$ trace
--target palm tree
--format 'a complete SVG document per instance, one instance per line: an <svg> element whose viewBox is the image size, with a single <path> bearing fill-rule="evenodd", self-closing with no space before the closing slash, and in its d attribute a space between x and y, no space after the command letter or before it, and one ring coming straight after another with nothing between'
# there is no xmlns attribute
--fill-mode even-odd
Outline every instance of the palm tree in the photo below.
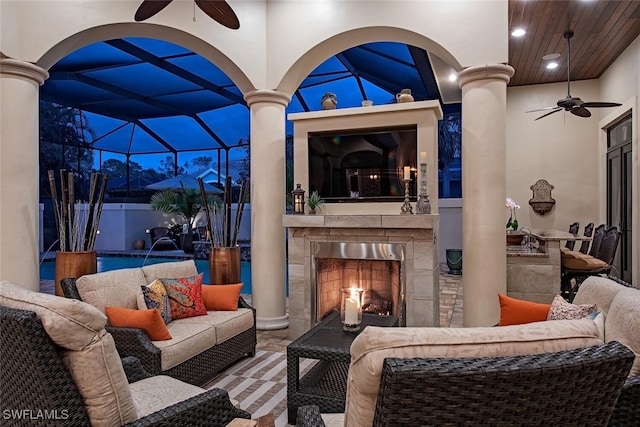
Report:
<svg viewBox="0 0 640 427"><path fill-rule="evenodd" d="M183 251L186 242L187 247L191 243L193 229L196 217L204 208L201 195L199 191L193 188L186 188L182 185L182 191L178 192L167 190L156 193L151 197L151 206L153 210L169 214L173 214L181 216L185 224L187 224L187 232L185 240L183 242ZM219 197L211 195L207 195L207 203L211 209L219 209L221 201Z"/></svg>

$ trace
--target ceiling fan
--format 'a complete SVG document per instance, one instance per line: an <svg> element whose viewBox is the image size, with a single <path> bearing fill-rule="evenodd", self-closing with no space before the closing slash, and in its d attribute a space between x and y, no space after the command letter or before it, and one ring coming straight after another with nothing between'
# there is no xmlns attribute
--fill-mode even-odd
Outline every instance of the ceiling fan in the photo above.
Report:
<svg viewBox="0 0 640 427"><path fill-rule="evenodd" d="M224 0L194 0L196 5L207 15L219 23L231 29L238 29L240 25L237 17L230 5ZM155 15L167 6L173 0L144 0L137 10L134 19L138 22L143 21Z"/></svg>
<svg viewBox="0 0 640 427"><path fill-rule="evenodd" d="M557 101L557 106L527 111L527 113L534 112L552 110L534 120L538 120L545 117L562 110L568 111L573 114L580 117L591 117L591 112L586 108L599 108L620 106L622 104L610 102L584 102L578 97L572 97L570 93L570 87L571 47L570 40L574 34L571 30L564 32L564 38L567 39L568 46L567 61L567 76L568 88L566 97Z"/></svg>

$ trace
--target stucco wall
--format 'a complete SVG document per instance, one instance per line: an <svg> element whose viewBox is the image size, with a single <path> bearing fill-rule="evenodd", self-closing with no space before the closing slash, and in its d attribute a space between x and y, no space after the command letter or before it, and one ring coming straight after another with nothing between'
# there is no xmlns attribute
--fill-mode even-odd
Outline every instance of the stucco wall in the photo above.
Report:
<svg viewBox="0 0 640 427"><path fill-rule="evenodd" d="M392 29L402 29L403 38L412 37L416 46L429 47L443 57L464 67L481 63L505 62L507 58L507 41L504 35L507 24L507 2L486 0L464 1L341 1L337 2L297 0L267 1L229 0L241 23L240 30L230 30L214 22L196 8L196 22L193 21L193 3L188 1L175 1L144 23L134 23L133 16L141 1L135 0L122 1L104 0L80 1L52 0L1 0L0 5L0 49L6 56L38 63L46 68L71 51L113 34L105 25L117 23L121 34L152 36L160 38L171 29L173 41L192 49L219 65L245 93L252 88L277 88L289 70L290 81L302 80L315 66L333 54L371 39L372 33L334 37L358 28L377 26L379 40L391 40L399 34ZM313 59L300 59L304 54L326 41ZM450 28L465 28L473 37L459 37L459 33ZM69 39L68 46L51 49L65 39ZM99 31L85 31L94 28Z"/></svg>
<svg viewBox="0 0 640 427"><path fill-rule="evenodd" d="M567 83L548 84L509 88L507 102L507 196L515 200L521 207L516 214L520 225L535 228L567 230L570 223L578 221L582 224L599 221L599 178L597 173L592 173L599 168L597 146L598 142L597 119L580 118L563 111L535 121L544 112L524 113L530 110L555 105L558 100L565 97L567 92ZM551 191L557 205L544 216L537 215L527 203L533 196L530 186L540 179L545 179L556 188ZM572 94L585 100L599 100L598 81L571 82ZM509 217L505 208L505 224Z"/></svg>

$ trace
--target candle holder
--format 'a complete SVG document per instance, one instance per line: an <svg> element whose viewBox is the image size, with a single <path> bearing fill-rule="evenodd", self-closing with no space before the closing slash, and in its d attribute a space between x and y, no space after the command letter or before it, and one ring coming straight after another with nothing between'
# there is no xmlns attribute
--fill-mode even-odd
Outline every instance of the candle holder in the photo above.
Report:
<svg viewBox="0 0 640 427"><path fill-rule="evenodd" d="M417 201L416 206L416 214L431 214L431 207L427 190L426 171L427 167L427 163L420 163L420 190Z"/></svg>
<svg viewBox="0 0 640 427"><path fill-rule="evenodd" d="M405 197L403 205L401 207L401 214L413 214L412 205L411 207L409 196L409 184L411 180L409 179L404 179L405 189Z"/></svg>
<svg viewBox="0 0 640 427"><path fill-rule="evenodd" d="M360 329L360 325L362 321L362 302L363 288L343 288L340 290L341 294L341 307L340 312L343 325L343 330L346 332L358 332Z"/></svg>

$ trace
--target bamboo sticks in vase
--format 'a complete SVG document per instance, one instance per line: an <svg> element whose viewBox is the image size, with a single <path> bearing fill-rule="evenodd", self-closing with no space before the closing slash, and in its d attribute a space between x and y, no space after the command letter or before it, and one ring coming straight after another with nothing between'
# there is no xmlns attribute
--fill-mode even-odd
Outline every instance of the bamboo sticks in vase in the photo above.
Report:
<svg viewBox="0 0 640 427"><path fill-rule="evenodd" d="M210 284L231 284L241 282L240 249L238 245L238 237L240 229L242 216L248 192L249 181L241 181L238 203L235 218L232 219L232 192L231 177L227 176L225 184L225 190L222 207L217 204L210 204L201 178L198 179L211 242L209 261Z"/></svg>
<svg viewBox="0 0 640 427"><path fill-rule="evenodd" d="M241 225L241 221L248 192L249 183L247 180L240 182L240 188L236 213L235 218L232 218L232 192L231 177L227 176L225 184L225 189L222 206L210 203L205 190L202 178L198 178L199 186L206 217L208 229L210 233L210 239L213 247L231 247L237 245Z"/></svg>
<svg viewBox="0 0 640 427"><path fill-rule="evenodd" d="M98 229L108 178L108 174L92 173L90 183L89 201L75 201L74 174L61 168L60 173L60 182L61 186L59 194L56 185L54 171L48 170L48 176L58 237L60 252L85 252L94 250Z"/></svg>

